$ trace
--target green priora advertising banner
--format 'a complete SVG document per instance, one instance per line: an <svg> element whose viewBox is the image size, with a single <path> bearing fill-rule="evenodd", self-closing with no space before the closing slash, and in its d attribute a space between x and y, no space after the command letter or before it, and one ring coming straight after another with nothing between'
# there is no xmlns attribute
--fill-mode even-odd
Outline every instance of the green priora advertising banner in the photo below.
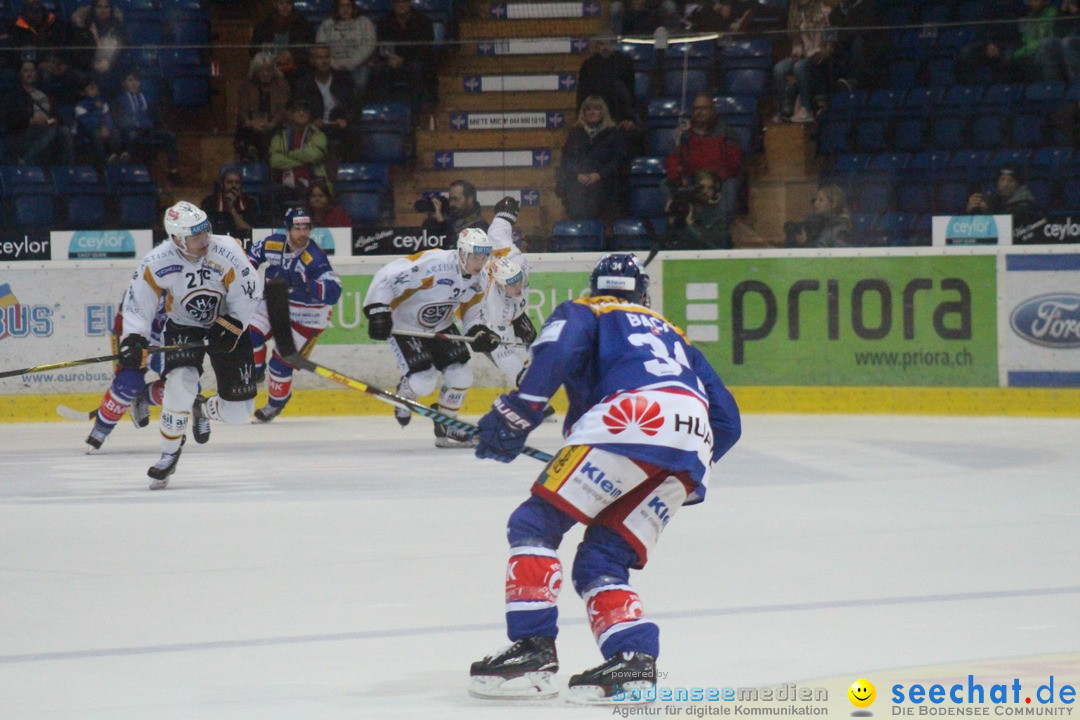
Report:
<svg viewBox="0 0 1080 720"><path fill-rule="evenodd" d="M866 257L803 257L665 261L664 266L664 314L687 332L729 385L937 386L997 386L996 283L995 256L888 256Z"/></svg>
<svg viewBox="0 0 1080 720"><path fill-rule="evenodd" d="M343 291L340 299L334 310L330 325L320 338L320 345L340 345L373 344L367 334L367 320L363 313L363 302L371 281L372 275L339 275ZM588 294L589 274L581 272L534 272L529 275L529 314L538 329L559 303ZM468 328L458 328L464 332Z"/></svg>

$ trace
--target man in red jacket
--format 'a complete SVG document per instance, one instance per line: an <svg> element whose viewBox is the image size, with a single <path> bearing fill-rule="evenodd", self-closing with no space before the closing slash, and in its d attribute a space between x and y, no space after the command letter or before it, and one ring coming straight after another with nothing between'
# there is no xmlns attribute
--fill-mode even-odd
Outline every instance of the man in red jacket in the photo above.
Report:
<svg viewBox="0 0 1080 720"><path fill-rule="evenodd" d="M697 171L706 170L713 172L720 180L722 202L729 217L734 217L739 178L742 169L743 155L739 146L727 137L712 100L707 94L701 93L693 99L690 127L681 133L677 147L666 159L666 171L669 184L673 187L683 187L691 184Z"/></svg>

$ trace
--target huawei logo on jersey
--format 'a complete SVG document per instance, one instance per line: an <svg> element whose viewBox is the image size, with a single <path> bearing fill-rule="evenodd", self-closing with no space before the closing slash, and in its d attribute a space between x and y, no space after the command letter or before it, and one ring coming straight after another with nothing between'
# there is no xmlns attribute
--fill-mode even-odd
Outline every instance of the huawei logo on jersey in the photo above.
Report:
<svg viewBox="0 0 1080 720"><path fill-rule="evenodd" d="M625 397L611 408L602 418L604 423L612 434L618 434L635 424L645 435L652 436L657 434L664 423L659 404L649 401L643 397Z"/></svg>

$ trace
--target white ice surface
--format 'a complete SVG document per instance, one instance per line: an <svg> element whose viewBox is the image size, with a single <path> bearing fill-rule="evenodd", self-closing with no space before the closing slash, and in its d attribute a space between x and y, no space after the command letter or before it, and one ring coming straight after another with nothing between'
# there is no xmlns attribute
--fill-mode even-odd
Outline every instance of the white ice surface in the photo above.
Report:
<svg viewBox="0 0 1080 720"><path fill-rule="evenodd" d="M159 454L155 428L136 432L125 419L98 455L82 454L88 424L0 425L0 719L258 718L590 718L611 716L611 710L550 703L525 707L483 703L466 695L468 663L505 645L502 616L506 518L523 499L541 464L524 456L508 466L433 447L429 423L418 417L404 432L389 418L291 419L286 416L267 426L215 427L210 445L188 444L167 491L149 492L145 470ZM1080 420L817 416L747 416L743 440L715 470L708 500L675 516L645 570L632 576L649 616L661 625L663 685L690 687L761 686L920 665L1014 658L1080 650ZM560 680L601 660L569 583L561 597ZM546 423L529 442L548 451L558 447L557 426ZM561 557L569 568L580 529L568 534Z"/></svg>

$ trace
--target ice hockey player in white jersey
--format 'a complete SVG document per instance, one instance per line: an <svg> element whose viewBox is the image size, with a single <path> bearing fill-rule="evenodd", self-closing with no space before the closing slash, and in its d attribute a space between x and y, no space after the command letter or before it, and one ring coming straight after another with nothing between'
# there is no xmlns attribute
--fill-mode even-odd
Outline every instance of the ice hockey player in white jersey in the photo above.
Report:
<svg viewBox="0 0 1080 720"><path fill-rule="evenodd" d="M515 248L512 253L493 261L489 273L491 279L482 306L482 322L499 336L500 342L496 348L486 354L505 376L509 385L516 388L520 375L528 363L528 346L536 338L536 330L527 314L528 304L528 288L527 259Z"/></svg>
<svg viewBox="0 0 1080 720"><path fill-rule="evenodd" d="M392 261L375 274L364 301L369 336L375 340L388 340L402 375L396 393L412 399L434 393L441 373L444 379L435 408L444 414L456 417L472 382L469 348L464 341L433 337L438 333L458 334L454 313L460 308L464 323L473 337L472 348L480 352L487 352L497 347L497 335L479 322L481 305L487 281L485 269L492 256L492 244L483 230L468 227L459 234L456 250L433 249ZM435 423L436 447L449 448L474 446L470 439ZM403 428L411 420L411 412L397 408L394 415ZM428 337L394 334L395 330L424 334Z"/></svg>
<svg viewBox="0 0 1080 720"><path fill-rule="evenodd" d="M231 237L213 235L206 213L190 202L180 202L165 211L164 228L169 239L155 248L143 259L129 287L124 303L124 335L119 348L121 367L136 369L145 368L152 322L161 297L166 299L167 317L163 339L166 345L197 344L196 348L166 352L164 362L165 385L161 414L161 459L148 469L151 490L164 489L177 466L189 422L194 422L193 436L199 444L209 440L211 419L233 424L247 423L253 411L256 392L255 373L251 342L246 328L262 301L263 284L238 242ZM204 357L208 356L216 377L217 394L207 398L199 394Z"/></svg>

